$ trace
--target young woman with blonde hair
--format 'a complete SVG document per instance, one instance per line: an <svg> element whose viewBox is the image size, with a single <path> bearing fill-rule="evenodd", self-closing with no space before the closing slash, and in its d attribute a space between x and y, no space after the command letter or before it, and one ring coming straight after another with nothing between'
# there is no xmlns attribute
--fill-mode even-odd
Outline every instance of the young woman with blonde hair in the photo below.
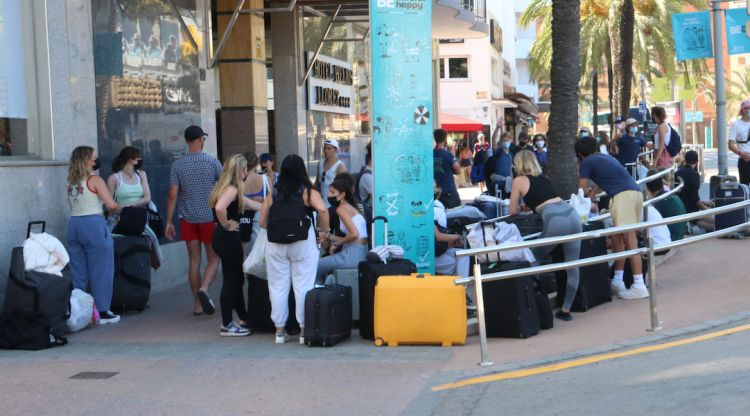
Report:
<svg viewBox="0 0 750 416"><path fill-rule="evenodd" d="M215 221L217 225L212 240L213 248L221 260L223 275L223 283L220 295L220 306L222 318L222 325L220 329L220 336L249 336L251 332L246 324L247 318L243 289L244 277L242 266L244 254L242 247L239 222L241 213L246 209L260 210L261 204L244 196L245 181L248 174L246 157L238 154L228 157L224 163L222 173L209 198L209 205L212 209ZM237 315L238 321L233 320L233 310Z"/></svg>
<svg viewBox="0 0 750 416"><path fill-rule="evenodd" d="M121 319L109 310L112 297L114 270L114 260L113 241L103 214L103 204L111 212L119 212L119 207L111 196L103 179L94 173L100 167L96 150L88 146L79 146L73 150L70 158L67 182L67 196L71 214L67 235L70 264L74 288L86 291L90 288L100 315L99 324L116 323Z"/></svg>
<svg viewBox="0 0 750 416"><path fill-rule="evenodd" d="M510 214L514 215L520 212L520 201L522 197L525 205L540 216L543 222L543 230L541 238L566 235L580 233L582 229L579 216L576 211L561 199L557 194L548 178L544 176L534 153L527 150L522 150L514 157L514 168L517 176L513 179L510 201ZM555 316L566 321L572 320L570 309L578 288L579 278L579 270L576 268L567 270L567 283L565 299L560 311ZM580 240L562 244L565 262L579 259L580 253ZM548 256L557 244L534 248L533 253L537 260Z"/></svg>

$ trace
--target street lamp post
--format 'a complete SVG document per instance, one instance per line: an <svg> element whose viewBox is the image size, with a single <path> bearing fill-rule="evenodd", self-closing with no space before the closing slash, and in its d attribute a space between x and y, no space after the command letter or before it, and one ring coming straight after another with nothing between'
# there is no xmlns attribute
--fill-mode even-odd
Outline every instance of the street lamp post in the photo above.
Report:
<svg viewBox="0 0 750 416"><path fill-rule="evenodd" d="M728 171L727 154L728 150L726 126L726 98L724 74L723 51L723 37L721 27L721 10L720 3L724 3L731 0L713 0L711 2L713 17L714 37L715 77L715 82L717 93L716 107L717 121L717 131L718 165L720 175L727 175Z"/></svg>

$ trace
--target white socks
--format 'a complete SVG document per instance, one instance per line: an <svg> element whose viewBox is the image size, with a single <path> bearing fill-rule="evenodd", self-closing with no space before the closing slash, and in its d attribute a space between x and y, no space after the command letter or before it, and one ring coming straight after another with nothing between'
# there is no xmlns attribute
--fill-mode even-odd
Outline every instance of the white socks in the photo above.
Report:
<svg viewBox="0 0 750 416"><path fill-rule="evenodd" d="M614 285L618 287L624 287L625 285L623 280L624 270L615 270L614 273L614 277L612 283ZM641 278L642 280L642 275Z"/></svg>
<svg viewBox="0 0 750 416"><path fill-rule="evenodd" d="M635 275L633 276L634 280L633 287L641 288L645 288L644 277L643 279L643 274L638 274L640 275Z"/></svg>

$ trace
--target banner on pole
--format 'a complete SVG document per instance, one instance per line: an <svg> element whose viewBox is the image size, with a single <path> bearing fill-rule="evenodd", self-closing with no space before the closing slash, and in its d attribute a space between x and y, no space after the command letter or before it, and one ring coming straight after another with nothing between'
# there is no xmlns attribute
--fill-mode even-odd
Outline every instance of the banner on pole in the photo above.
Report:
<svg viewBox="0 0 750 416"><path fill-rule="evenodd" d="M699 12L672 14L672 25L676 54L676 59L680 61L713 57L713 53L711 35L711 19L709 10Z"/></svg>
<svg viewBox="0 0 750 416"><path fill-rule="evenodd" d="M664 102L672 100L672 92L671 83L669 79L665 78L654 78L651 97L654 102Z"/></svg>
<svg viewBox="0 0 750 416"><path fill-rule="evenodd" d="M373 152L374 176L374 215L388 218L388 242L403 247L406 257L413 261L420 272L432 272L434 268L433 147L433 119L434 115L432 91L433 82L432 53L432 0L370 0L372 71ZM373 244L383 244L382 224L376 224L377 228Z"/></svg>
<svg viewBox="0 0 750 416"><path fill-rule="evenodd" d="M746 25L750 18L745 8L738 8L736 9L725 9L725 16L728 54L730 55L750 53L750 39L746 34Z"/></svg>

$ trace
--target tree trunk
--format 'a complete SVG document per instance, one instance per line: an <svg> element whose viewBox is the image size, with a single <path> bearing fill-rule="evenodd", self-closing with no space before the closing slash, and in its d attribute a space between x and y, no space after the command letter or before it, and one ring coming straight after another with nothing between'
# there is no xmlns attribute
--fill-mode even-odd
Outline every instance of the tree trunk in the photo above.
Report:
<svg viewBox="0 0 750 416"><path fill-rule="evenodd" d="M614 108L613 115L619 114L626 120L629 116L633 72L632 67L635 17L634 13L633 0L613 0L610 6L609 15L610 26L609 33L613 66Z"/></svg>
<svg viewBox="0 0 750 416"><path fill-rule="evenodd" d="M607 70L608 98L609 107L610 113L609 121L610 129L610 134L611 138L614 137L615 128L614 126L615 114L614 110L613 89L613 71L611 51L611 42L608 42L608 49L607 54L605 57L605 62Z"/></svg>
<svg viewBox="0 0 750 416"><path fill-rule="evenodd" d="M580 0L552 0L552 62L550 74L551 84L551 101L549 123L549 160L547 174L559 195L566 197L577 190L577 167L574 147L578 125L578 107L580 72Z"/></svg>

